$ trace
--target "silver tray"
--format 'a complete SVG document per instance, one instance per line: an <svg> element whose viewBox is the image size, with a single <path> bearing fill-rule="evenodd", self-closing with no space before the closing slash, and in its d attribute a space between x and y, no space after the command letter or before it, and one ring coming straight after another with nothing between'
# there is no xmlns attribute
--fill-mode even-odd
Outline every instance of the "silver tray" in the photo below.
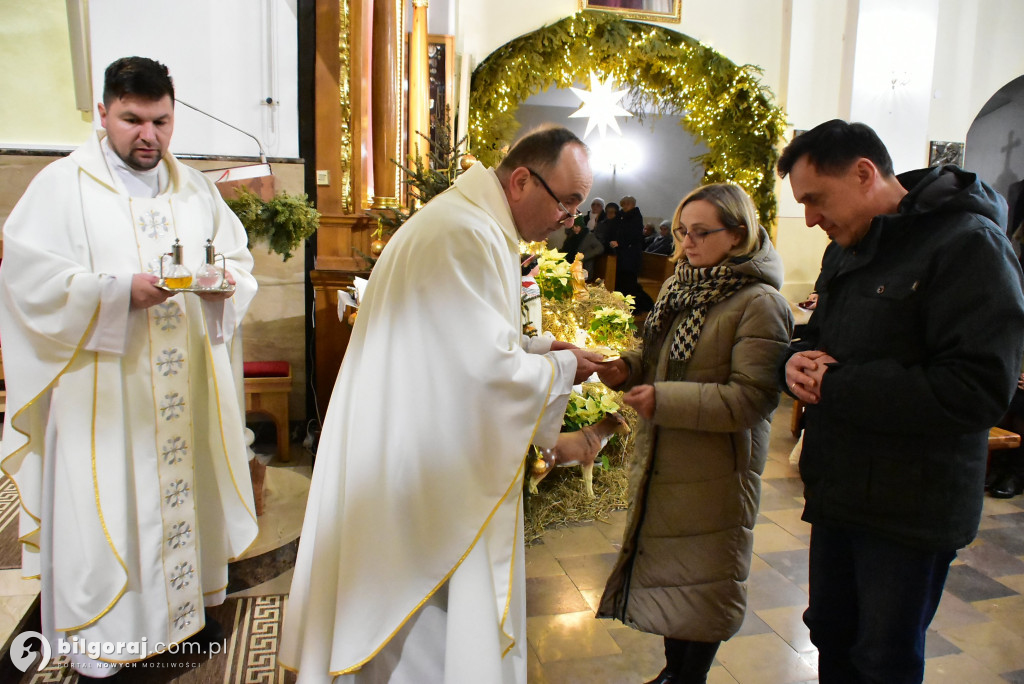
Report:
<svg viewBox="0 0 1024 684"><path fill-rule="evenodd" d="M157 288L170 293L188 292L200 294L203 293L232 293L236 290L234 286L209 288L194 287L184 288L171 288L167 287L162 283L157 282L156 286Z"/></svg>

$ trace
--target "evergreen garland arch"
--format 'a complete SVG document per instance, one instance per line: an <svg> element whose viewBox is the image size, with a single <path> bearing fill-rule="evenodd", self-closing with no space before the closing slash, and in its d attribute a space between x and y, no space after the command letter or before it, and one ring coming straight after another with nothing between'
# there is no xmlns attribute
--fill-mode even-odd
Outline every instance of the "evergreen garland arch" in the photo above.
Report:
<svg viewBox="0 0 1024 684"><path fill-rule="evenodd" d="M757 206L762 224L772 231L777 210L774 171L779 154L777 147L785 128L785 114L774 103L770 90L760 82L760 68L750 65L739 66L707 46L683 34L660 27L622 19L610 13L583 11L518 38L493 51L474 71L471 85L469 133L472 153L488 166L496 165L519 127L515 114L523 100L554 85L562 88L588 82L591 70L630 88L624 106L642 120L646 109L655 110L655 116L667 114L681 116L681 127L707 144L709 152L694 158L704 165L703 183L732 181L747 189Z"/></svg>

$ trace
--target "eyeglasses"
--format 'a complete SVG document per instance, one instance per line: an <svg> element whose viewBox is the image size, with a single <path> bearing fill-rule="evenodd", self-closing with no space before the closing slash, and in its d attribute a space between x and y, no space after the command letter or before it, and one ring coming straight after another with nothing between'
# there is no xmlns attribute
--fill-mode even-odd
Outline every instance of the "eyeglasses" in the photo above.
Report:
<svg viewBox="0 0 1024 684"><path fill-rule="evenodd" d="M558 208L562 210L565 215L556 222L561 223L570 218L574 220L583 215L579 210L571 211L561 202L542 177L532 169L527 167L528 172L539 181L542 186L552 198L556 201Z"/></svg>
<svg viewBox="0 0 1024 684"><path fill-rule="evenodd" d="M688 231L682 228L677 228L672 231L677 241L681 243L689 234L695 244L703 242L707 236L711 234L729 230L728 226L716 229L704 231L696 230Z"/></svg>

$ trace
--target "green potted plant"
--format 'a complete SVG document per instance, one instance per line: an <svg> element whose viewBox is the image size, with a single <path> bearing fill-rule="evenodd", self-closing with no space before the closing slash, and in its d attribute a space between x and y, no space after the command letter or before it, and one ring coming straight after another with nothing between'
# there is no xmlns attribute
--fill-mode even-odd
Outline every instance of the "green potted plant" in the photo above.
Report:
<svg viewBox="0 0 1024 684"><path fill-rule="evenodd" d="M256 242L265 241L270 251L281 255L286 262L298 246L319 228L320 214L312 205L305 194L297 195L279 193L269 200L265 201L246 188L239 188L237 197L224 200L238 217L246 230L250 247Z"/></svg>

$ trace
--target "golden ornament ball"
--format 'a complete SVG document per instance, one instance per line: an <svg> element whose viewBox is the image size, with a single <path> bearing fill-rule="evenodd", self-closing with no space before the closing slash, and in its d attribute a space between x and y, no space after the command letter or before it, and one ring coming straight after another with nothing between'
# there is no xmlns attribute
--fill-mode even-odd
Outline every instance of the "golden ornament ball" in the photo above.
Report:
<svg viewBox="0 0 1024 684"><path fill-rule="evenodd" d="M463 171L467 170L474 164L478 161L474 155L466 153L460 160L460 166Z"/></svg>
<svg viewBox="0 0 1024 684"><path fill-rule="evenodd" d="M371 242L370 249L371 253L375 256L379 256L382 252L386 244L384 240L376 239Z"/></svg>

